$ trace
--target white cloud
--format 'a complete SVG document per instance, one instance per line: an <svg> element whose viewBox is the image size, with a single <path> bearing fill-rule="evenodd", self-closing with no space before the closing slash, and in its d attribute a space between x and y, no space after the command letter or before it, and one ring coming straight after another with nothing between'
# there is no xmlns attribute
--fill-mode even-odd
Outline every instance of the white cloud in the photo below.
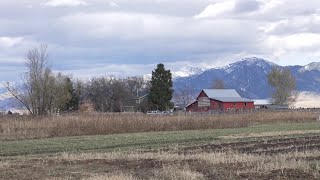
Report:
<svg viewBox="0 0 320 180"><path fill-rule="evenodd" d="M309 0L307 4L304 0L185 0L181 1L163 0L138 0L134 1L120 0L36 0L0 1L0 63L5 68L22 59L27 50L41 43L48 44L54 64L61 70L80 71L83 67L83 71L91 69L89 76L105 72L132 72L132 74L142 72L144 68L136 67L140 71L132 70L124 65L135 63L142 66L151 64L155 62L176 63L186 62L194 65L200 61L206 64L221 64L234 59L251 56L266 57L271 60L275 57L284 65L296 63L305 64L320 57L319 39L320 29L320 0ZM43 6L51 7L64 6L80 6L76 8L43 8ZM26 8L27 5L33 8Z"/></svg>
<svg viewBox="0 0 320 180"><path fill-rule="evenodd" d="M320 34L306 33L303 33L299 34L295 34L282 37L274 36L272 36L268 37L267 42L270 47L290 51L305 51L309 50L320 49Z"/></svg>
<svg viewBox="0 0 320 180"><path fill-rule="evenodd" d="M292 17L278 21L274 22L272 22L261 28L264 32L269 34L272 35L290 34L301 33L320 33L320 14L311 14L313 15L304 16L300 16Z"/></svg>
<svg viewBox="0 0 320 180"><path fill-rule="evenodd" d="M230 11L234 10L236 3L234 0L229 0L221 2L215 4L211 4L206 7L202 12L195 16L195 18L203 18L216 17L225 13L232 12Z"/></svg>
<svg viewBox="0 0 320 180"><path fill-rule="evenodd" d="M82 0L49 0L43 5L48 6L54 7L63 6L74 6L87 5L87 2Z"/></svg>
<svg viewBox="0 0 320 180"><path fill-rule="evenodd" d="M285 3L284 1L274 0L260 0L263 4L263 5L259 13L271 13L269 12L273 13L275 9L276 9L284 5Z"/></svg>
<svg viewBox="0 0 320 180"><path fill-rule="evenodd" d="M84 68L79 68L75 70L68 70L62 71L67 74L71 72L74 76L83 80L87 80L93 77L106 76L124 77L137 75L141 76L145 74L150 73L156 66L156 64L109 64L105 63L107 64L100 64L92 65L91 68L83 67Z"/></svg>
<svg viewBox="0 0 320 180"><path fill-rule="evenodd" d="M287 19L279 21L276 22L273 22L262 27L260 29L266 33L271 33L273 32L281 26L284 26L288 25L289 20Z"/></svg>
<svg viewBox="0 0 320 180"><path fill-rule="evenodd" d="M176 45L183 41L192 41L195 45L203 42L205 44L211 41L219 43L238 42L243 40L247 42L252 40L247 33L250 32L250 37L254 36L256 29L256 25L252 24L248 21L224 20L196 20L190 17L189 18L173 17L162 15L145 14L135 13L112 12L108 13L79 13L64 17L59 19L59 24L63 24L66 31L65 33L70 33L71 36L87 38L92 38L96 39L107 38L113 39L118 38L121 40L133 41L138 40L159 40L167 42L171 42ZM242 29L243 25L247 27L247 29ZM167 44L168 47L174 44Z"/></svg>
<svg viewBox="0 0 320 180"><path fill-rule="evenodd" d="M115 3L117 2L111 1L110 0L109 5L110 7L115 8L119 8L120 7L119 4Z"/></svg>
<svg viewBox="0 0 320 180"><path fill-rule="evenodd" d="M7 48L12 47L19 44L23 41L23 38L21 37L0 37L0 47L3 47Z"/></svg>
<svg viewBox="0 0 320 180"><path fill-rule="evenodd" d="M132 13L112 12L110 13L83 13L75 14L61 18L60 20L61 24L64 24L66 28L70 29L70 33L76 35L78 32L81 37L84 33L91 38L99 39L104 38L120 38L120 40L126 40L130 41L139 39L162 38L169 38L167 37L176 38L189 36L193 36L189 33L181 33L180 29L183 25L189 32L191 26L187 28L183 18L180 18L165 16L148 14ZM83 27L87 27L84 30Z"/></svg>

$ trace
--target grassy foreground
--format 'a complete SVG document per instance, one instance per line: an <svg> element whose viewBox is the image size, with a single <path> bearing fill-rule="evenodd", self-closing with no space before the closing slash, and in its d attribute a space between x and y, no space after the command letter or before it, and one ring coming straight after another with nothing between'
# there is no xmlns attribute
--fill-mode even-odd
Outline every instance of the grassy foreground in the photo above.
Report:
<svg viewBox="0 0 320 180"><path fill-rule="evenodd" d="M262 137L267 138L277 138L272 133L293 131L312 132L312 130L319 130L320 134L320 123L287 123L279 124L259 125L243 128L222 129L200 130L165 132L135 133L131 134L100 135L94 136L84 136L72 137L54 138L29 140L7 141L0 141L0 156L13 156L22 155L45 154L52 153L94 151L104 151L108 152L117 151L148 150L148 149L171 148L177 146L182 146L208 144L214 143L215 144L228 142L253 140L260 137L259 134L266 132L271 132L270 136ZM300 135L299 133L295 133L292 135ZM255 136L249 134L257 134Z"/></svg>
<svg viewBox="0 0 320 180"><path fill-rule="evenodd" d="M320 123L314 122L312 123L282 123L259 125L241 128L179 131L106 135L67 137L28 140L0 141L0 179L320 179Z"/></svg>

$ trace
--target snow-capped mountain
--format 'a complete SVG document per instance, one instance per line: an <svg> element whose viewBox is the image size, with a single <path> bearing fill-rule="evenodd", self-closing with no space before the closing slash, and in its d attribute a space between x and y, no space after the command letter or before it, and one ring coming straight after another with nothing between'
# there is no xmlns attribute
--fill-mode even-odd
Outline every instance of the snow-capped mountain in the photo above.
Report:
<svg viewBox="0 0 320 180"><path fill-rule="evenodd" d="M188 65L181 67L178 71L172 72L172 74L173 78L186 77L194 75L196 75L200 74L206 70L208 68L193 67L189 65Z"/></svg>
<svg viewBox="0 0 320 180"><path fill-rule="evenodd" d="M224 69L229 73L231 73L236 70L240 68L238 67L245 66L256 66L261 68L265 70L267 70L271 67L273 66L277 66L277 65L273 63L268 61L261 58L254 57L252 58L245 58L241 60L231 64L224 67L222 68Z"/></svg>
<svg viewBox="0 0 320 180"><path fill-rule="evenodd" d="M225 67L208 69L203 72L199 74L183 77L181 77L174 79L174 87L177 91L186 87L193 87L193 91L197 93L202 89L211 87L214 80L217 79L222 79L224 82L226 88L233 88L237 90L243 97L255 99L265 98L269 98L272 92L272 89L269 85L267 79L267 75L271 70L273 66L277 66L281 68L281 66L266 60L259 58L254 57L250 58L242 59ZM289 68L296 79L298 91L304 91L320 93L320 72L319 63L312 63L306 66L288 66L285 68Z"/></svg>
<svg viewBox="0 0 320 180"><path fill-rule="evenodd" d="M0 110L5 110L15 107L17 103L14 100L13 96L8 92L7 91L6 89L2 88L0 88Z"/></svg>
<svg viewBox="0 0 320 180"><path fill-rule="evenodd" d="M320 62L315 62L311 63L305 66L300 69L301 72L310 71L320 71Z"/></svg>
<svg viewBox="0 0 320 180"><path fill-rule="evenodd" d="M0 94L2 94L6 92L7 92L7 90L3 85L1 81L0 83Z"/></svg>
<svg viewBox="0 0 320 180"><path fill-rule="evenodd" d="M0 101L14 97L8 92L4 92L6 93L0 94Z"/></svg>
<svg viewBox="0 0 320 180"><path fill-rule="evenodd" d="M152 74L146 74L144 75L143 76L143 80L146 82L151 80L152 78Z"/></svg>

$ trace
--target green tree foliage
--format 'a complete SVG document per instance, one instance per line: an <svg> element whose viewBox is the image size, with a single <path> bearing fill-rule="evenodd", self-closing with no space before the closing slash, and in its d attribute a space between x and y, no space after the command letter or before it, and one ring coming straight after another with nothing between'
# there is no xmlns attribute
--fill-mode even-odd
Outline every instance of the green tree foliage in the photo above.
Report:
<svg viewBox="0 0 320 180"><path fill-rule="evenodd" d="M294 101L295 100L294 95L294 91L296 87L296 81L294 77L292 75L290 70L288 69L283 69L276 67L274 67L270 73L268 75L268 83L274 88L273 99L275 104L280 105L288 105Z"/></svg>
<svg viewBox="0 0 320 180"><path fill-rule="evenodd" d="M60 73L58 73L54 78L54 82L52 82L52 89L53 91L52 96L54 97L53 100L53 105L54 111L57 111L62 112L66 110L67 104L71 99L71 95L69 91L68 90L68 85L66 81L69 77Z"/></svg>
<svg viewBox="0 0 320 180"><path fill-rule="evenodd" d="M79 94L76 89L74 84L68 76L65 80L65 83L67 90L68 93L71 97L69 102L67 102L65 108L64 107L63 111L75 111L79 109L80 99Z"/></svg>
<svg viewBox="0 0 320 180"><path fill-rule="evenodd" d="M163 64L158 64L156 69L152 72L151 86L149 96L149 101L153 104L153 108L157 108L162 111L167 109L172 108L173 104L171 102L173 91L173 87L172 89L173 84L172 79L172 75L170 71L165 69Z"/></svg>

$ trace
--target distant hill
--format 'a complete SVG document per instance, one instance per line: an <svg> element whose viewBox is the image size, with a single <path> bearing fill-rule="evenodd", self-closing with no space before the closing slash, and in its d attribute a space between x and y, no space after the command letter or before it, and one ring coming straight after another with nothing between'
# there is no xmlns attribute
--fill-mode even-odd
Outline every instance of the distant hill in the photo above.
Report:
<svg viewBox="0 0 320 180"><path fill-rule="evenodd" d="M271 70L273 66L281 66L260 58L252 57L254 58L246 58L221 68L214 68L208 69L200 73L198 72L194 75L182 77L176 77L174 80L174 89L178 90L183 88L187 86L192 87L194 92L198 93L202 89L210 87L214 79L223 79L226 88L232 88L237 90L241 96L252 99L269 98L271 94L272 90L267 81L267 75ZM316 62L305 66L287 66L291 71L293 75L297 81L297 90L300 91L320 93L320 62Z"/></svg>
<svg viewBox="0 0 320 180"><path fill-rule="evenodd" d="M251 58L242 59L236 62L221 68L199 68L190 66L182 67L178 72L173 72L174 78L174 88L177 92L179 89L190 88L195 95L199 93L201 89L208 88L210 87L214 79L223 79L226 88L231 88L236 89L241 96L251 99L264 99L270 97L272 90L267 81L267 75L271 70L273 66L281 67L281 66L260 58L253 57ZM287 66L291 71L297 82L297 90L309 95L310 93L314 96L320 94L320 62L316 62L303 66ZM19 108L19 103L16 102L13 97L8 94L6 89L0 86L0 110L5 110ZM149 80L152 76L147 74L144 78Z"/></svg>
<svg viewBox="0 0 320 180"><path fill-rule="evenodd" d="M9 92L4 88L0 88L0 111L6 111L12 109L21 108L21 106Z"/></svg>

